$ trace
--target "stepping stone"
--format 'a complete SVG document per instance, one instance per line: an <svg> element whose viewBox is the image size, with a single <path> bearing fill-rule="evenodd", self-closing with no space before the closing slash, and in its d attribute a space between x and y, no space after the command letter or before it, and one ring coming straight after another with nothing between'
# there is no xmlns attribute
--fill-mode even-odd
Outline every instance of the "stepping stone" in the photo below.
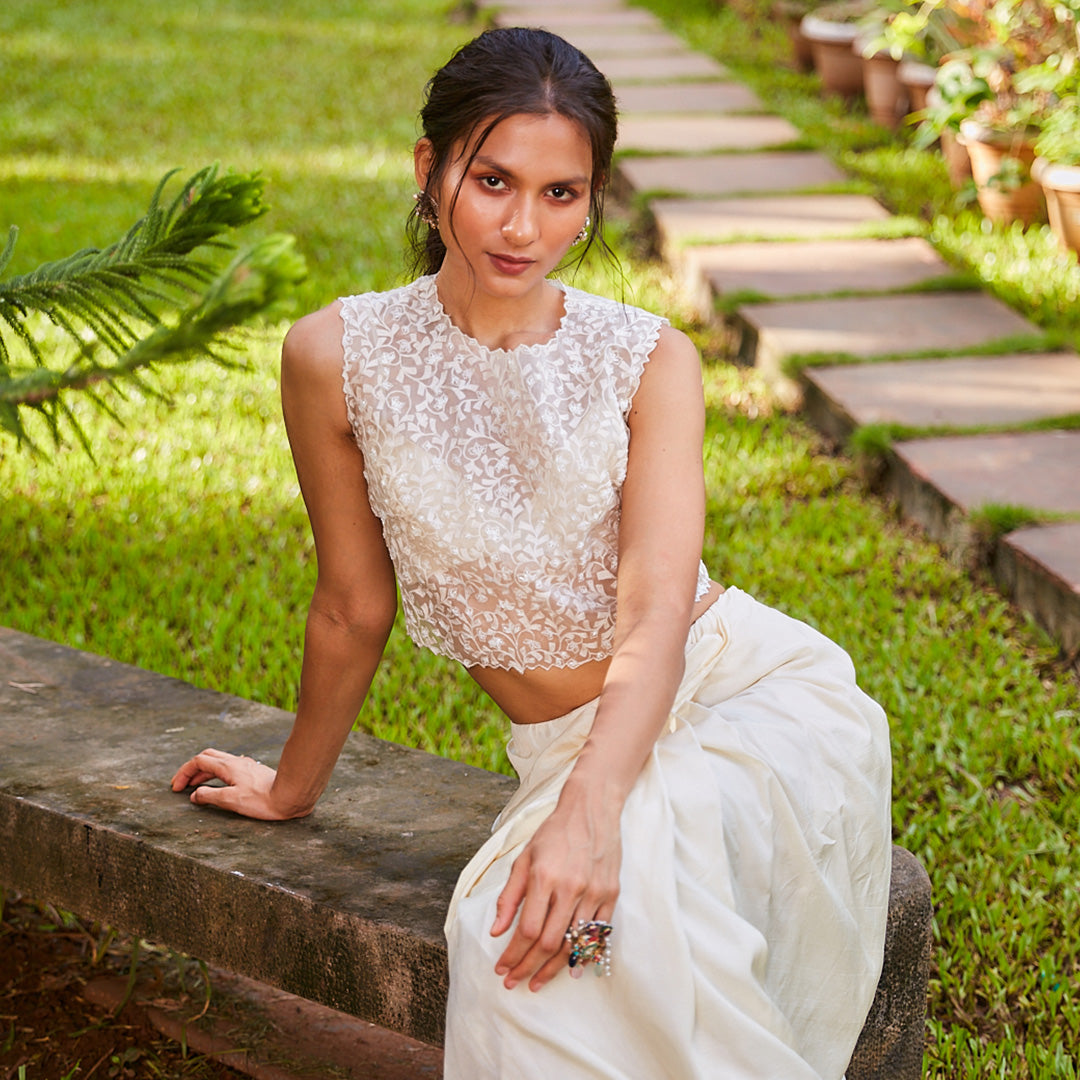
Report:
<svg viewBox="0 0 1080 1080"><path fill-rule="evenodd" d="M695 156L629 157L620 159L616 165L621 184L625 184L631 193L653 191L702 196L748 195L772 191L785 192L843 182L848 178L821 154L805 151L776 151L772 152ZM724 84L713 84L720 90Z"/></svg>
<svg viewBox="0 0 1080 1080"><path fill-rule="evenodd" d="M659 152L685 151L696 152L755 149L783 145L799 138L799 132L784 119L774 116L717 116L692 114L683 116L650 116L634 115L622 118L619 127L618 151Z"/></svg>
<svg viewBox="0 0 1080 1080"><path fill-rule="evenodd" d="M599 8L592 10L579 6L563 8L549 7L545 5L531 5L501 12L496 21L503 26L521 25L540 26L562 36L567 36L581 30L610 33L666 32L659 20L649 12L639 9L615 8Z"/></svg>
<svg viewBox="0 0 1080 1080"><path fill-rule="evenodd" d="M608 31L597 31L587 27L563 35L567 40L595 61L614 56L660 55L667 53L685 53L686 43L678 37L665 31L641 32L633 30L613 35Z"/></svg>
<svg viewBox="0 0 1080 1080"><path fill-rule="evenodd" d="M613 55L597 64L600 69L613 84L652 82L667 82L673 80L712 79L724 79L729 77L727 69L714 59L703 54L686 50L681 53L667 53L656 55L626 56Z"/></svg>
<svg viewBox="0 0 1080 1080"><path fill-rule="evenodd" d="M966 514L988 504L1007 504L1024 506L1040 511L1080 514L1080 431L1053 430L1047 431L956 436L899 442L893 447L910 472L930 485Z"/></svg>
<svg viewBox="0 0 1080 1080"><path fill-rule="evenodd" d="M616 94L620 113L625 114L673 113L715 113L764 111L764 104L746 85L734 82L620 84Z"/></svg>
<svg viewBox="0 0 1080 1080"><path fill-rule="evenodd" d="M1043 431L1006 434L960 436L895 443L896 466L890 470L886 482L905 515L918 521L932 537L954 553L966 556L974 540L968 514L990 503L1024 506L1039 511L1080 513L1080 431ZM1028 611L1072 653L1080 647L1080 523L1072 522L1023 529L1001 539L992 552L992 570L1001 588Z"/></svg>
<svg viewBox="0 0 1080 1080"><path fill-rule="evenodd" d="M780 373L786 357L833 352L864 357L903 353L930 353L969 349L1013 336L1038 334L1037 328L999 301L981 292L951 292L816 300L741 306L735 321L742 332L739 356L772 376Z"/></svg>
<svg viewBox="0 0 1080 1080"><path fill-rule="evenodd" d="M1004 537L998 547L994 570L998 582L1020 606L1034 615L1037 621L1060 641L1067 654L1076 655L1080 650L1080 523L1072 522L1018 530Z"/></svg>
<svg viewBox="0 0 1080 1080"><path fill-rule="evenodd" d="M895 362L805 369L807 411L814 424L834 438L845 438L855 426L872 423L898 423L918 427L948 425L960 427L990 424L1015 424L1080 412L1080 357L1072 353L1016 354L998 356Z"/></svg>
<svg viewBox="0 0 1080 1080"><path fill-rule="evenodd" d="M689 243L722 242L744 239L783 239L802 238L819 239L853 235L890 219L888 212L871 197L860 195L800 195L754 198L706 199L654 199L650 205L662 246L669 257L677 257Z"/></svg>
<svg viewBox="0 0 1080 1080"><path fill-rule="evenodd" d="M929 243L919 237L895 239L864 239L728 244L686 248L681 254L691 280L701 278L720 297L747 290L774 299L844 292L888 292L946 276L950 269Z"/></svg>
<svg viewBox="0 0 1080 1080"><path fill-rule="evenodd" d="M480 7L494 7L501 13L518 14L524 12L539 13L557 12L561 14L588 11L626 11L626 0L579 0L575 3L570 0L551 0L545 3L540 0L478 0Z"/></svg>

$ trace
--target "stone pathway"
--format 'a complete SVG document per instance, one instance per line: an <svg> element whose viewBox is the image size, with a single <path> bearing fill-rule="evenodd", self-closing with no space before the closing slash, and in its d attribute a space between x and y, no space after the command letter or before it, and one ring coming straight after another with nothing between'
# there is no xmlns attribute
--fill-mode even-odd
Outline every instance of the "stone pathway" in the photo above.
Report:
<svg viewBox="0 0 1080 1080"><path fill-rule="evenodd" d="M838 443L867 423L903 425L934 436L896 441L887 463L888 487L904 512L950 550L964 550L972 543L971 514L990 504L1010 504L1050 513L1080 514L1080 431L986 432L986 428L1044 421L1080 411L1080 356L1006 351L1040 339L1038 329L996 299L979 291L912 291L949 276L950 270L924 239L902 236L885 208L869 197L827 192L846 178L823 156L800 148L800 133L783 118L766 114L760 101L714 60L686 48L652 14L613 0L485 0L500 24L545 26L583 48L612 80L622 112L615 192L644 199L655 221L660 250L682 273L704 316L724 307L739 336L741 360L764 369L801 400L810 419ZM990 561L1000 586L1075 655L1080 651L1080 520L1010 532L996 544ZM796 380L786 378L794 359L836 357L831 366L804 366Z"/></svg>

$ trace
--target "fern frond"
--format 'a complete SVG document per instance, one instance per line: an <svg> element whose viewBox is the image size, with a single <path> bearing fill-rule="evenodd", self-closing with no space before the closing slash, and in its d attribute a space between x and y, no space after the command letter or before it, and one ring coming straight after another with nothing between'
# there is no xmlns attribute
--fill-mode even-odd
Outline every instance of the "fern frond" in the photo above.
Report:
<svg viewBox="0 0 1080 1080"><path fill-rule="evenodd" d="M97 404L111 411L94 392L104 383L116 387L127 381L149 394L160 396L141 376L161 364L181 362L196 356L208 356L225 365L236 363L221 350L229 345L227 334L250 318L279 304L307 272L290 236L274 234L242 250L201 295L167 322L160 322L144 336L132 342L121 355L109 360L112 350L102 338L80 341L79 355L62 371L39 366L0 374L0 426L24 442L30 442L18 408L31 408L44 416L54 441L58 444L63 420L89 452L89 442L77 419L62 397L66 390L90 390Z"/></svg>
<svg viewBox="0 0 1080 1080"><path fill-rule="evenodd" d="M160 365L202 356L232 367L230 333L248 319L277 305L307 272L290 236L273 235L237 254L223 272L207 254L213 249L232 249L227 233L266 213L262 181L257 174L219 176L216 164L194 173L166 205L164 194L175 169L160 180L142 217L117 241L105 249L86 248L17 277L0 280L0 428L27 444L31 443L22 417L28 408L42 417L55 445L68 428L89 453L90 442L67 398L67 391L82 391L95 407L116 418L116 413L101 390L121 393L125 385L157 398L165 396L144 377ZM9 263L18 232L13 226L0 259L0 272ZM60 349L41 332L51 324ZM22 348L13 352L4 340L12 335Z"/></svg>
<svg viewBox="0 0 1080 1080"><path fill-rule="evenodd" d="M167 208L161 206L164 189L176 170L165 175L154 191L146 213L118 241L104 249L87 248L0 283L0 331L6 324L27 345L27 338L16 326L36 311L78 341L81 327L91 330L119 358L138 337L130 319L152 327L159 324L158 306L175 304L178 298L213 280L214 264L191 254L201 247L229 248L226 233L263 215L269 209L263 198L263 182L257 173L219 176L216 164L193 174ZM17 231L13 229L0 260L0 272L10 259ZM10 364L10 352L0 335L0 367ZM28 345L35 363L45 364L39 348Z"/></svg>

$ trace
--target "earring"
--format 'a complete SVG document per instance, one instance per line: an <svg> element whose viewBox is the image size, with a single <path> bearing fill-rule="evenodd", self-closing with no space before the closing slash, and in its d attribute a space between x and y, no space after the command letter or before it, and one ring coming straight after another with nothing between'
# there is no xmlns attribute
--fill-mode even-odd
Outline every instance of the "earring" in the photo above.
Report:
<svg viewBox="0 0 1080 1080"><path fill-rule="evenodd" d="M591 219L587 216L583 225L580 231L573 240L572 244L577 245L585 241L589 236L589 232L591 223Z"/></svg>
<svg viewBox="0 0 1080 1080"><path fill-rule="evenodd" d="M437 231L439 226L437 205L426 191L418 191L413 196L416 206L416 212L420 219L432 229Z"/></svg>

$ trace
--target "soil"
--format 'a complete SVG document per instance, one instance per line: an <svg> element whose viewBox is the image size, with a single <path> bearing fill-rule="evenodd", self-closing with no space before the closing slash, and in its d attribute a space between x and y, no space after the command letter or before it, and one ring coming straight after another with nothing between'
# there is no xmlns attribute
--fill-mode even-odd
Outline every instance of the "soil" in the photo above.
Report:
<svg viewBox="0 0 1080 1080"><path fill-rule="evenodd" d="M47 907L0 894L0 1080L161 1080L168 1077L196 1080L241 1080L243 1074L162 1036L148 1021L144 1010L129 1002L117 1013L88 999L84 991L89 983L129 976L135 944ZM189 960L151 953L141 955L140 980L146 977L147 966L153 967L171 1004L186 1004L198 1013L200 969ZM188 990L178 988L168 983L184 982Z"/></svg>

